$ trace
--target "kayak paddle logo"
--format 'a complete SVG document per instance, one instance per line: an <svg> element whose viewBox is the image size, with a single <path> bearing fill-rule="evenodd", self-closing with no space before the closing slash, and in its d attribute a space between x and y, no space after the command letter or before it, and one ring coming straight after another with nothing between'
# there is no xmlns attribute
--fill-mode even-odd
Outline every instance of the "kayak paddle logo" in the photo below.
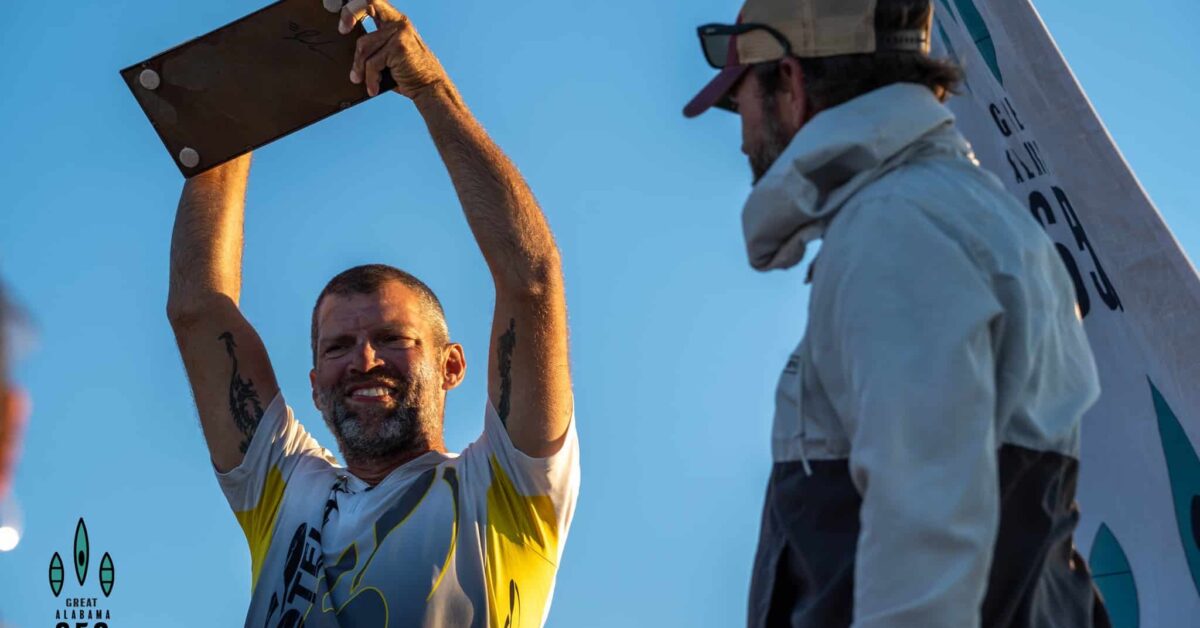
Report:
<svg viewBox="0 0 1200 628"><path fill-rule="evenodd" d="M91 552L88 534L84 519L80 518L76 527L74 542L74 550L70 557L73 564L75 575L79 585L83 586L87 579ZM100 561L98 572L100 588L106 598L111 594L115 580L115 573L112 558L106 551ZM59 596L63 589L65 578L64 563L59 553L55 552L51 559L49 569L49 582L51 590L55 597Z"/></svg>

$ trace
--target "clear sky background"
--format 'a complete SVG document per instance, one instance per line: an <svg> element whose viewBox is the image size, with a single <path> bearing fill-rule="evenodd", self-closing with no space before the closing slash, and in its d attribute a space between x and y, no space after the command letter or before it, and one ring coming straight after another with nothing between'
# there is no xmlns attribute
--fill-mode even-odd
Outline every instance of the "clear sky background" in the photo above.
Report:
<svg viewBox="0 0 1200 628"><path fill-rule="evenodd" d="M800 272L757 274L745 262L738 214L750 186L736 117L719 112L686 122L680 108L710 76L693 33L699 23L734 20L738 0L514 2L418 0L402 4L485 126L526 175L557 234L566 272L584 482L549 621L550 626L732 626L742 622L769 456L774 380L804 328L806 296ZM121 79L118 70L259 8L266 0L79 1L65 5L12 3L0 30L0 272L35 323L38 338L15 372L35 401L15 490L26 512L26 537L15 551L0 555L0 616L17 626L44 626L59 606L46 584L48 560L55 551L69 556L76 519L87 518L95 565L106 550L116 563L112 626L234 626L242 623L250 588L249 556L242 535L214 480L186 381L164 313L170 229L182 179ZM447 403L447 445L457 450L475 438L482 428L492 283L421 119L407 100L389 93L258 151L248 195L243 307L269 348L282 390L308 429L330 448L334 443L309 400L309 315L323 282L347 266L369 262L393 263L425 279L443 298L453 336L466 347L470 374ZM1200 10L1193 0L1161 0L1137 9L1116 0L1038 0L1039 10L1120 148L1192 259L1200 258L1200 218L1195 211L1195 149L1200 142L1200 46L1193 34Z"/></svg>

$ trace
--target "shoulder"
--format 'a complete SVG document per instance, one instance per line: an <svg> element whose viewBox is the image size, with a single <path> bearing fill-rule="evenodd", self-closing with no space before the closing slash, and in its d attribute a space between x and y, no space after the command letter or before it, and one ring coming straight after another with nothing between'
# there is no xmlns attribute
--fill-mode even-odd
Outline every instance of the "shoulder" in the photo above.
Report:
<svg viewBox="0 0 1200 628"><path fill-rule="evenodd" d="M848 254L866 254L875 249L918 254L931 245L939 242L952 243L982 270L997 270L1006 265L1005 261L1031 246L1041 248L1048 245L1048 240L1028 209L1007 191L995 177L966 159L936 158L905 164L869 185L849 200L830 225L825 244L830 250Z"/></svg>

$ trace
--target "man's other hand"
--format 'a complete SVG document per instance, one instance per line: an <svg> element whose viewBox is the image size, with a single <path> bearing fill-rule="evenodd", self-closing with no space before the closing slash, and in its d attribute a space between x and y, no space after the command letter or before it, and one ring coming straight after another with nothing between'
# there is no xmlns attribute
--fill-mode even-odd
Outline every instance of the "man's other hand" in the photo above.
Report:
<svg viewBox="0 0 1200 628"><path fill-rule="evenodd" d="M356 23L366 17L373 17L378 27L376 31L362 36L357 41L350 79L354 84L365 83L369 95L373 97L379 93L382 72L389 71L397 85L396 92L414 99L424 90L443 81L445 73L439 61L427 47L407 17L384 0L351 0L341 11L338 31L344 34L349 33Z"/></svg>

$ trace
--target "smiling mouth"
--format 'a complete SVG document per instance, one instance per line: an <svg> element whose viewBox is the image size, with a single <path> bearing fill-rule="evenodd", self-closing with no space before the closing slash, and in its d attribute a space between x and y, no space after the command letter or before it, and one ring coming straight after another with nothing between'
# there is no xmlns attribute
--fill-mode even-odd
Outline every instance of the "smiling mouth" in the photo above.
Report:
<svg viewBox="0 0 1200 628"><path fill-rule="evenodd" d="M377 385L357 388L350 391L346 396L349 400L368 403L379 403L388 402L394 400L396 393L395 389L387 386Z"/></svg>

